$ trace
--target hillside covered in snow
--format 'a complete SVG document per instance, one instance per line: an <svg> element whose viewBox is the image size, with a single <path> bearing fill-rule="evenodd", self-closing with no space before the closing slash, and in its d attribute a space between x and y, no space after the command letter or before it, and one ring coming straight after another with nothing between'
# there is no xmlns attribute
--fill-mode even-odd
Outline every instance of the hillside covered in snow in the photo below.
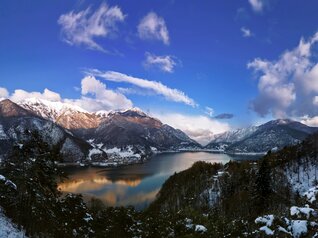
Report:
<svg viewBox="0 0 318 238"><path fill-rule="evenodd" d="M301 142L311 134L318 130L316 127L310 127L299 122L288 119L277 119L258 126L253 126L223 133L221 134L215 135L214 139L207 145L206 144L205 149L213 151L222 151L222 152L242 154L249 153L265 153L270 150L277 150L281 149L285 146L293 145Z"/></svg>

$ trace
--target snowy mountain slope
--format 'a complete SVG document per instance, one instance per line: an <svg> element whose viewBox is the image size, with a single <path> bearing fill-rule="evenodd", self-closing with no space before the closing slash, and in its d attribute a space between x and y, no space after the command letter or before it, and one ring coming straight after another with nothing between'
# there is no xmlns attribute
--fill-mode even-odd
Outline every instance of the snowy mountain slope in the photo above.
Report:
<svg viewBox="0 0 318 238"><path fill-rule="evenodd" d="M279 119L277 120L273 120L259 126L255 126L244 129L240 129L235 131L227 132L216 136L205 148L213 150L223 150L227 152L236 153L257 153L266 152L274 148L279 149L285 147L283 146L295 144L305 139L309 135L317 131L317 128L307 126L299 122L287 119Z"/></svg>
<svg viewBox="0 0 318 238"><path fill-rule="evenodd" d="M138 108L133 108L125 110L115 111L100 111L92 113L71 105L59 102L50 102L45 100L32 98L23 101L19 103L20 106L31 111L40 116L55 122L61 126L69 130L75 135L86 140L93 140L95 144L103 144L103 149L109 153L111 148L120 148L126 154L132 150L137 154L143 154L152 153L153 150L175 150L179 148L202 148L199 144L190 138L184 133L169 126L163 124L158 120L149 116Z"/></svg>
<svg viewBox="0 0 318 238"><path fill-rule="evenodd" d="M251 126L251 127L239 129L233 131L229 131L219 134L215 135L213 140L205 146L205 149L219 151L225 151L229 145L234 144L232 143L238 142L248 137L254 133L258 128L257 126Z"/></svg>
<svg viewBox="0 0 318 238"><path fill-rule="evenodd" d="M105 115L100 112L97 114L91 113L77 106L66 103L58 102L52 102L47 100L34 98L29 98L17 103L23 108L33 112L37 115L54 122L67 129L90 128L96 128L99 124L101 119Z"/></svg>
<svg viewBox="0 0 318 238"><path fill-rule="evenodd" d="M94 148L90 144L83 140L74 136L63 128L50 121L40 117L29 111L8 100L4 100L0 102L0 141L1 139L0 148L0 154L4 154L16 143L23 143L23 141L28 140L30 135L26 131L37 131L41 136L49 145L58 147L63 156L64 162L69 162L84 161L88 159L89 151ZM102 152L102 156L98 156L97 160L103 160L107 159L107 155Z"/></svg>
<svg viewBox="0 0 318 238"><path fill-rule="evenodd" d="M199 148L200 146L198 143L191 139L184 133L160 122L160 121L147 115L141 111L131 110L125 110L127 111L109 113L107 118L94 130L88 130L80 132L82 135L88 139L94 139L94 142L98 144L102 143L105 148L133 146L137 150L149 150L153 147L159 150L174 150L185 147L194 147Z"/></svg>

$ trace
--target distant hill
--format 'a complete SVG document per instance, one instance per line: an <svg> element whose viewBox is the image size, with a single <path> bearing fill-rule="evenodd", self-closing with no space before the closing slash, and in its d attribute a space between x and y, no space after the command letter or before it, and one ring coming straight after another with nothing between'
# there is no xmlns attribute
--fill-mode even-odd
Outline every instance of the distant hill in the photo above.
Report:
<svg viewBox="0 0 318 238"><path fill-rule="evenodd" d="M270 150L275 150L283 148L284 146L296 144L303 140L311 134L317 131L318 128L312 127L307 126L299 122L288 119L279 119L277 120L273 120L259 126L255 126L251 127L228 132L223 133L215 136L215 137L209 144L205 146L205 149L223 151L233 153L257 153L266 152Z"/></svg>

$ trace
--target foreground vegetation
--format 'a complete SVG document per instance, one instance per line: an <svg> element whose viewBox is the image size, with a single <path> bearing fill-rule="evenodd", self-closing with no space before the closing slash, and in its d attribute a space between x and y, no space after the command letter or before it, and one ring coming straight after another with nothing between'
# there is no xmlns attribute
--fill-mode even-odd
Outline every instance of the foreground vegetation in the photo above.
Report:
<svg viewBox="0 0 318 238"><path fill-rule="evenodd" d="M308 177L308 184L313 175L312 168L318 168L317 157L318 153L317 134L310 138L300 145L285 148L277 153L269 153L263 158L256 162L249 161L231 162L225 165L197 162L189 169L171 176L164 184L156 200L146 211L140 212L131 207L106 207L99 199L92 199L88 204L84 203L81 195L61 194L57 189L56 179L63 179L64 175L55 163L60 159L58 151L48 146L37 133L32 133L32 140L17 145L10 156L2 163L0 173L6 178L0 179L0 205L8 216L24 230L28 236L33 237L243 237L262 237L267 234L266 227L271 231L275 237L313 237L317 231L317 227L314 223L317 218L314 212L307 214L296 214L298 220L304 220L308 221L307 232L296 236L287 227L286 219L293 220L290 210L292 206L304 207L308 202L304 197L293 189L288 173L293 175L297 181L301 181ZM312 201L310 211L317 211L317 201ZM270 224L260 227L260 223L268 218L272 219Z"/></svg>

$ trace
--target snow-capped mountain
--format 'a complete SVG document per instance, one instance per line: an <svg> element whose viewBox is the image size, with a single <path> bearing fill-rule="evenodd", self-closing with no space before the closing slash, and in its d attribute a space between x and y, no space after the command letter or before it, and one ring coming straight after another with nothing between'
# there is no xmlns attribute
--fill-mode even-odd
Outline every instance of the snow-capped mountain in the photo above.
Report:
<svg viewBox="0 0 318 238"><path fill-rule="evenodd" d="M159 150L168 150L189 149L193 148L197 149L202 147L198 143L191 139L184 133L160 122L158 119L153 118L138 108L134 108L123 110L89 112L76 106L60 102L53 102L41 99L30 98L18 103L21 107L35 114L46 119L50 120L64 128L68 129L74 135L90 142L92 146L102 149L111 155L115 153L118 155L132 155L136 157L149 154Z"/></svg>
<svg viewBox="0 0 318 238"><path fill-rule="evenodd" d="M215 136L215 138L204 148L210 150L216 150L237 153L262 153L272 149L278 149L282 148L287 145L290 145L298 143L303 140L309 135L317 131L318 128L312 127L307 126L299 122L288 119L280 119L276 120L273 120L259 126L255 126L241 129L233 131L223 133Z"/></svg>
<svg viewBox="0 0 318 238"><path fill-rule="evenodd" d="M4 154L8 152L13 145L19 143L23 143L23 141L28 140L30 135L26 131L37 131L41 136L49 145L58 147L63 156L64 162L82 162L88 160L92 160L103 161L107 159L107 154L102 152L92 154L91 152L94 148L84 140L75 136L70 132L51 121L39 116L34 112L27 110L7 99L0 102L0 154Z"/></svg>
<svg viewBox="0 0 318 238"><path fill-rule="evenodd" d="M100 112L98 114L90 113L80 107L66 103L60 102L54 102L42 99L34 98L29 98L17 103L23 108L33 112L39 116L52 121L57 124L67 129L90 128L96 128L99 124L101 119L107 114Z"/></svg>
<svg viewBox="0 0 318 238"><path fill-rule="evenodd" d="M183 148L200 148L200 144L189 138L186 134L167 125L154 118L149 116L140 110L135 108L122 111L110 112L107 117L105 117L99 126L93 130L89 129L77 130L76 133L82 135L83 138L89 139L93 139L95 144L101 144L103 148L107 149L116 147L121 148L133 148L134 151L138 151L143 154L150 152L153 150L175 150Z"/></svg>

